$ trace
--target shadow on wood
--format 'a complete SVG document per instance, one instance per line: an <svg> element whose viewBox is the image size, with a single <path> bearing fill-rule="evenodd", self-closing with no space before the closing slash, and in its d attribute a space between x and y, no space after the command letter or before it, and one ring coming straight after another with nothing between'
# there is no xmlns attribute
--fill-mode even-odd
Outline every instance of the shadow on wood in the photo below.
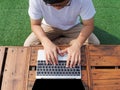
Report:
<svg viewBox="0 0 120 90"><path fill-rule="evenodd" d="M81 81L82 80L76 79L37 79L35 82L32 90L57 90L55 89L63 90L67 88L72 88L80 90L85 90L83 85Z"/></svg>

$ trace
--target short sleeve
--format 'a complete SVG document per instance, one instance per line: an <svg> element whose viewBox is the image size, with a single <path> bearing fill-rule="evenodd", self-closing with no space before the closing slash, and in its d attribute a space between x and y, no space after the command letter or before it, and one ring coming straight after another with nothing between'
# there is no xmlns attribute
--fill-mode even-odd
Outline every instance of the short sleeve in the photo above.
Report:
<svg viewBox="0 0 120 90"><path fill-rule="evenodd" d="M30 17L31 18L36 20L42 18L42 13L40 8L40 4L39 6L40 2L37 2L40 0L29 0L29 4L28 13Z"/></svg>
<svg viewBox="0 0 120 90"><path fill-rule="evenodd" d="M92 16L93 18L96 12L92 1L93 0L83 0L81 4L82 6L80 11L80 15L82 20L87 20L92 18Z"/></svg>

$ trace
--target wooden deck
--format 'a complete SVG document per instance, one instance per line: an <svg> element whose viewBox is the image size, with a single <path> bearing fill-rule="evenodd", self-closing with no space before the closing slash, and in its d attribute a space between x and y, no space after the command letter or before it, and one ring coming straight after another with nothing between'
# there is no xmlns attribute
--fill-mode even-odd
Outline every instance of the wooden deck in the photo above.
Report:
<svg viewBox="0 0 120 90"><path fill-rule="evenodd" d="M120 90L120 45L89 45L87 46L83 46L82 49L82 81L86 90ZM42 46L33 47L29 47L11 46L7 47L1 46L0 49L0 90L32 90L32 88L36 79L35 78L35 71L37 56L37 52L39 49L43 49ZM59 46L62 48L68 47L66 46Z"/></svg>

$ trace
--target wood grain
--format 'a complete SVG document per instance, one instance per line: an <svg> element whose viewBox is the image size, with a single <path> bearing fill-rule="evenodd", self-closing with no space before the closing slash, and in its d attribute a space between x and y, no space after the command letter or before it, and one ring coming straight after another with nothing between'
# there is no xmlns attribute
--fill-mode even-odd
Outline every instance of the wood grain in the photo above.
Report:
<svg viewBox="0 0 120 90"><path fill-rule="evenodd" d="M3 79L2 86L2 90L27 90L27 86L28 74L29 66L30 54L30 50L29 48L25 48L21 47L22 48L18 47L20 48L14 47L13 49L12 47L8 49L8 52L5 66Z"/></svg>

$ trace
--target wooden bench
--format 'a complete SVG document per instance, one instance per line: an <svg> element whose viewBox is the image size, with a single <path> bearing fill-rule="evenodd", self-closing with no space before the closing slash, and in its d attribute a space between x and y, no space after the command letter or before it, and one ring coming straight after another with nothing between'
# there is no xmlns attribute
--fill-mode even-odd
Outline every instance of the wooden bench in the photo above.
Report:
<svg viewBox="0 0 120 90"><path fill-rule="evenodd" d="M118 45L88 45L82 47L82 81L86 90L120 90L120 46ZM11 46L7 47L1 46L0 49L0 90L32 90L32 88L35 82L35 74L36 74L35 70L36 68L37 52L39 49L43 49L43 47L41 46L33 47L29 47ZM59 46L62 48L66 48L68 46Z"/></svg>
<svg viewBox="0 0 120 90"><path fill-rule="evenodd" d="M118 45L105 45L95 46L89 45L91 46L87 46L86 49L87 53L86 51L86 59L88 62L89 74L90 80L89 78L90 82L90 90L120 90L120 46Z"/></svg>
<svg viewBox="0 0 120 90"><path fill-rule="evenodd" d="M21 47L0 47L0 54L1 58L0 59L1 63L0 67L1 65L1 72L0 74L1 78L0 77L1 81L0 79L1 87L0 85L1 90L27 90L27 84L28 78L29 68L30 54L30 50L29 48Z"/></svg>

